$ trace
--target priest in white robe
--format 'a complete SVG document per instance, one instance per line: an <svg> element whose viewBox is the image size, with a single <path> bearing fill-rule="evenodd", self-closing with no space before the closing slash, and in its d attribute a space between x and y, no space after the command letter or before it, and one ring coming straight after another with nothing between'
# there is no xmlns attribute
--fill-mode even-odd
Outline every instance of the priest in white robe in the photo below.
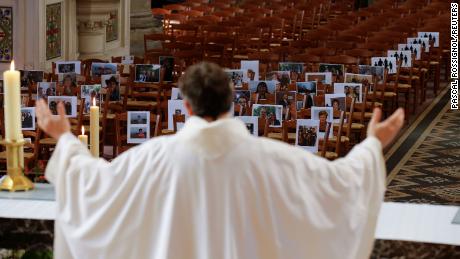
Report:
<svg viewBox="0 0 460 259"><path fill-rule="evenodd" d="M210 63L200 63L189 68L179 82L187 110L191 116L181 131L172 136L157 137L122 154L111 162L93 157L71 132L63 105L59 105L59 115L53 117L43 101L37 103L38 125L49 135L59 140L46 171L46 177L56 188L57 209L54 250L55 258L136 258L173 259L194 258L208 259L253 258L319 258L368 258L373 245L376 222L385 189L386 172L382 148L393 140L403 123L404 112L400 109L385 121L380 122L381 110L376 110L368 128L368 137L345 157L331 162L294 146L265 138L252 137L242 122L229 116L232 99L232 91L228 77L222 69Z"/></svg>

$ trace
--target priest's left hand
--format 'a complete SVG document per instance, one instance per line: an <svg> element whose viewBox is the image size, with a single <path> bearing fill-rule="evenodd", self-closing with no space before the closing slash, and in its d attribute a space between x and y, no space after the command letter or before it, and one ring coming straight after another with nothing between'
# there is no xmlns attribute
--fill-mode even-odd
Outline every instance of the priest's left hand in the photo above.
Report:
<svg viewBox="0 0 460 259"><path fill-rule="evenodd" d="M64 134L70 131L71 128L69 120L66 117L65 109L64 104L60 102L57 108L58 112L57 116L53 115L47 105L43 99L37 101L36 106L36 113L38 126L48 135L57 140Z"/></svg>

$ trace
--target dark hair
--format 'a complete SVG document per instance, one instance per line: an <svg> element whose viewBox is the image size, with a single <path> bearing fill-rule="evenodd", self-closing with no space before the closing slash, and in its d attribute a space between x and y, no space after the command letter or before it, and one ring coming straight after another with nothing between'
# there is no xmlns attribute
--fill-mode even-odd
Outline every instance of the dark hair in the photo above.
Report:
<svg viewBox="0 0 460 259"><path fill-rule="evenodd" d="M229 111L233 100L232 91L230 84L230 79L226 73L218 65L207 62L202 62L189 67L184 74L179 80L179 86L181 92L191 105L192 110L197 116L204 117L210 117L215 119L222 114Z"/></svg>

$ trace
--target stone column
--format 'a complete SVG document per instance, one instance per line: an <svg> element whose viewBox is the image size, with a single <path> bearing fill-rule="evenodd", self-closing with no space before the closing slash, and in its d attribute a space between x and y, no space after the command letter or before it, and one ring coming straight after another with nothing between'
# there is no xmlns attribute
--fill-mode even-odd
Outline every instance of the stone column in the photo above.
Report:
<svg viewBox="0 0 460 259"><path fill-rule="evenodd" d="M144 54L144 34L157 33L162 32L162 22L154 18L151 12L151 0L131 0L131 15L130 13L131 21L131 54L137 56L142 57Z"/></svg>

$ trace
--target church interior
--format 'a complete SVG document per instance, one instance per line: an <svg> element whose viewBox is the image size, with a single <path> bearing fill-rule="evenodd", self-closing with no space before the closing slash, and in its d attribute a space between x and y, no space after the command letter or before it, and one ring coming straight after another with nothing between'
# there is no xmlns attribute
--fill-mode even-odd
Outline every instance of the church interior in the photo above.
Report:
<svg viewBox="0 0 460 259"><path fill-rule="evenodd" d="M454 45L453 23L457 10L452 1L440 0L173 0L0 0L0 69L3 75L0 85L0 174L2 178L0 196L0 258L53 258L55 195L45 176L45 169L58 142L41 130L37 123L36 102L44 99L53 114L57 114L58 103L63 103L74 135L87 146L93 156L110 161L148 140L179 133L189 118L179 86L179 79L190 66L202 61L213 62L225 69L234 90L231 116L242 120L251 134L260 138L268 138L296 146L331 161L341 159L366 138L366 130L375 107L379 107L386 118L399 107L404 108L404 125L397 137L383 152L387 174L384 201L379 213L371 258L460 258L460 145L458 101L458 52L458 39ZM15 103L12 78L14 70L18 71L20 103ZM7 178L20 174L22 181L17 187L8 184ZM21 126L14 128L13 114L20 114Z"/></svg>

